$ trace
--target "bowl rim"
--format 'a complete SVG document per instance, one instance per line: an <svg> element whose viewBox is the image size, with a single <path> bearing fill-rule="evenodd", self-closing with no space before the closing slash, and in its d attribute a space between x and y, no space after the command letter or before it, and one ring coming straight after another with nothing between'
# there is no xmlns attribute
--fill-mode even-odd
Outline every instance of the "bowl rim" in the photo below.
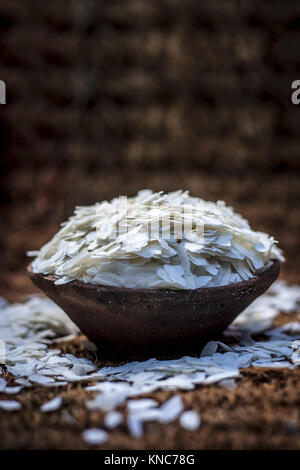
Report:
<svg viewBox="0 0 300 470"><path fill-rule="evenodd" d="M158 288L134 288L128 287L106 286L99 284L94 284L77 279L63 284L54 284L54 280L59 279L51 274L35 273L32 268L32 261L27 267L27 271L31 278L38 277L52 283L58 288L69 286L94 290L101 290L107 292L114 291L138 293L142 293L144 292L156 294L165 292L168 293L180 293L184 294L191 293L197 293L201 292L206 293L221 291L227 289L240 289L249 288L255 286L258 282L268 278L273 271L277 273L274 280L278 277L280 266L279 260L271 260L263 271L259 273L252 278L236 283L232 283L221 286L202 287L195 289L180 289Z"/></svg>

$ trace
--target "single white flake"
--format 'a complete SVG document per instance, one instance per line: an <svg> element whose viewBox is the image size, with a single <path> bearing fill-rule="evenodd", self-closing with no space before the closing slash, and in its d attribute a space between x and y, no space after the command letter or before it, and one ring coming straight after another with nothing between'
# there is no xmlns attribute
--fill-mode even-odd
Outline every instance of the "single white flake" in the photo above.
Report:
<svg viewBox="0 0 300 470"><path fill-rule="evenodd" d="M42 405L40 409L41 409L42 412L50 412L55 411L61 407L63 401L61 397L58 396L47 402Z"/></svg>
<svg viewBox="0 0 300 470"><path fill-rule="evenodd" d="M134 437L139 438L143 436L143 421L140 420L139 417L133 414L132 414L128 416L127 420L127 424L130 435Z"/></svg>
<svg viewBox="0 0 300 470"><path fill-rule="evenodd" d="M202 357L207 356L211 356L217 351L218 347L218 343L215 341L209 341L202 350L200 356Z"/></svg>
<svg viewBox="0 0 300 470"><path fill-rule="evenodd" d="M92 386L86 386L88 408L106 410L105 423L117 421L113 414L116 407L127 402L127 424L131 434L137 437L143 434L143 424L150 421L157 421L163 424L176 420L182 413L182 401L180 396L174 396L160 407L154 399L145 397L157 390L190 390L196 386L217 383L226 387L238 386L237 380L243 367L294 368L300 365L299 321L290 322L281 327L274 328L273 321L278 313L283 312L287 315L298 310L300 306L300 286L288 286L284 281L277 281L269 290L246 309L226 331L226 335L234 336L235 341L228 344L218 341L210 341L199 357L186 356L170 360L159 360L152 358L146 361L136 361L113 367L104 367L99 369L90 361L49 347L55 340L74 332L74 326L60 309L51 301L38 297L33 297L23 304L12 304L4 303L0 310L0 340L6 343L6 364L1 367L15 378L15 384L8 387L3 375L0 379L1 394L19 393L22 387L32 387L40 384L46 387L66 386L70 382L94 382ZM18 401L1 400L0 407L9 410L19 409L21 405ZM256 333L264 336L264 340L255 340ZM112 429L109 424L104 424L108 429Z"/></svg>
<svg viewBox="0 0 300 470"><path fill-rule="evenodd" d="M28 252L28 256L35 256L32 266L34 272L54 275L58 285L77 279L99 285L138 288L150 287L154 288L191 289L223 285L251 278L267 266L272 259L284 259L273 238L264 233L253 231L247 221L222 201L211 202L189 195L188 191L181 190L170 193L154 193L147 189L130 198L122 197L88 206L75 208L73 216L63 224L59 232L37 252L33 251Z"/></svg>
<svg viewBox="0 0 300 470"><path fill-rule="evenodd" d="M7 411L15 411L21 409L21 403L18 402L13 400L0 400L0 409Z"/></svg>
<svg viewBox="0 0 300 470"><path fill-rule="evenodd" d="M109 429L114 429L119 426L122 422L123 421L123 417L121 413L116 411L110 411L112 412L108 412L105 416L104 421L105 426Z"/></svg>
<svg viewBox="0 0 300 470"><path fill-rule="evenodd" d="M7 387L7 383L5 379L4 378L0 378L0 393L4 391L5 391L6 387Z"/></svg>
<svg viewBox="0 0 300 470"><path fill-rule="evenodd" d="M159 410L160 412L159 421L162 423L166 424L171 422L175 420L179 415L182 411L183 407L182 398L178 395L172 397L168 400L161 406Z"/></svg>

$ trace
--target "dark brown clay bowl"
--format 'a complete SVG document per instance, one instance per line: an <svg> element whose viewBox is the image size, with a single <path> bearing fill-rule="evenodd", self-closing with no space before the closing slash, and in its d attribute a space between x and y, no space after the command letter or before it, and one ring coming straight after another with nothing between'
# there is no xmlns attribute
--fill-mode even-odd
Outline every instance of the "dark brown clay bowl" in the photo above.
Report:
<svg viewBox="0 0 300 470"><path fill-rule="evenodd" d="M108 287L76 281L56 286L53 276L33 273L29 265L28 271L33 283L62 308L86 336L98 346L100 357L124 359L133 359L157 356L171 356L201 351L202 347L209 339L216 338L249 304L266 291L279 274L279 261L274 261L267 270L250 280L225 286L205 288L193 290L139 289Z"/></svg>

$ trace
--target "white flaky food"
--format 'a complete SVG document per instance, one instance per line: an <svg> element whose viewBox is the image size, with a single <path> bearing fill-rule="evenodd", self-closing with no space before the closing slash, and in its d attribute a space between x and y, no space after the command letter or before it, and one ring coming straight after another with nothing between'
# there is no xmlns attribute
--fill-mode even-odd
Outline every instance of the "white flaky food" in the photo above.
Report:
<svg viewBox="0 0 300 470"><path fill-rule="evenodd" d="M166 194L162 192L154 193L149 190L142 190L134 197L126 199L117 198L92 205L76 207L74 215L62 225L61 230L45 245L37 252L30 252L29 255L36 256L32 264L33 271L37 273L50 274L56 277L56 284L62 284L77 279L97 285L138 288L195 289L205 287L220 286L247 280L266 269L272 259L284 260L274 238L265 233L253 231L247 220L235 212L222 201L210 202L189 195L187 191L178 191Z"/></svg>

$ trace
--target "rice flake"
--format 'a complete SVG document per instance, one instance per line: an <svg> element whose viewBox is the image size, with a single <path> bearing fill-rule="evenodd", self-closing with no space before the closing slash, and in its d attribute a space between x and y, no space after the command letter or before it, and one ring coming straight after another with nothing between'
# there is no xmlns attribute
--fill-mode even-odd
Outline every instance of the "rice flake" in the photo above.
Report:
<svg viewBox="0 0 300 470"><path fill-rule="evenodd" d="M182 427L187 430L193 431L197 430L200 426L201 424L201 420L200 416L197 412L193 410L189 410L182 413L180 417L179 422L181 426Z"/></svg>
<svg viewBox="0 0 300 470"><path fill-rule="evenodd" d="M51 400L43 404L40 409L41 409L42 412L51 412L55 411L60 408L63 402L62 398L58 396Z"/></svg>
<svg viewBox="0 0 300 470"><path fill-rule="evenodd" d="M21 409L21 403L18 402L13 400L0 400L0 409L7 411L16 411Z"/></svg>
<svg viewBox="0 0 300 470"><path fill-rule="evenodd" d="M178 419L183 429L196 429L198 420L193 410L184 411L182 398L176 394L178 390L189 390L214 383L227 387L237 387L242 368L248 367L283 368L297 368L300 364L300 356L299 321L289 322L281 327L274 327L273 322L277 315L282 312L287 316L300 309L300 286L288 286L284 281L276 281L266 293L255 301L243 312L237 318L224 333L224 341L210 341L198 357L185 356L177 359L163 360L152 358L145 361L135 361L116 366L98 368L92 361L69 354L64 354L56 347L58 338L79 334L78 330L61 309L51 301L36 295L23 303L10 303L2 302L0 306L0 340L5 346L6 363L1 367L13 376L15 383L8 387L5 377L0 378L0 395L20 392L23 387L35 387L39 385L46 387L63 387L72 382L86 383L86 406L90 409L100 409L106 412L104 424L109 431L120 425L122 416L116 409L127 402L127 426L131 435L138 438L144 434L144 423L155 420L164 425ZM98 445L106 441L108 437L107 433L101 429L86 429L83 438L91 445ZM153 399L146 396L159 390L172 390L175 394L161 406ZM42 405L42 411L54 411L61 406L63 400L59 396ZM11 411L20 409L22 404L17 401L1 399L0 409ZM230 337L231 341L226 345L226 337ZM256 339L258 333L261 339Z"/></svg>

